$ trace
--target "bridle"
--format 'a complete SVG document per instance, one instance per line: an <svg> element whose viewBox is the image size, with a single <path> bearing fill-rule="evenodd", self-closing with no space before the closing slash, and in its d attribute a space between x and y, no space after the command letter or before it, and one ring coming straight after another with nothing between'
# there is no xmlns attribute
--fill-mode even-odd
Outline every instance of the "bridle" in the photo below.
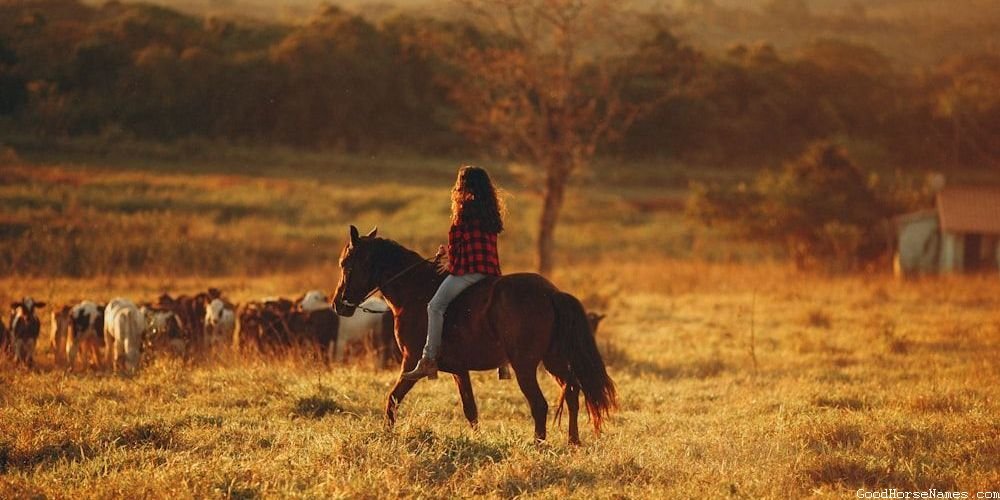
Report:
<svg viewBox="0 0 1000 500"><path fill-rule="evenodd" d="M361 305L383 288L412 270L418 266L425 263L429 263L437 265L441 257L436 257L432 259L422 259L405 268L391 277L387 280L376 286L361 299L359 303L352 303L341 296L340 304L346 307L356 308L368 313L379 314L388 312L390 310L375 310Z"/></svg>

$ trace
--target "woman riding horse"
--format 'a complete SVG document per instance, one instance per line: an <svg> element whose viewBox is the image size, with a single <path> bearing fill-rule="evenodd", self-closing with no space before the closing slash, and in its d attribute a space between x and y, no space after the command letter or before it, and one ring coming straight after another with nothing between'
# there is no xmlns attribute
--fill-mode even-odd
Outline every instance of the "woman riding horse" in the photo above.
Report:
<svg viewBox="0 0 1000 500"><path fill-rule="evenodd" d="M569 411L569 442L579 444L578 420L580 391L585 396L586 408L597 433L604 419L617 404L616 392L590 330L582 304L573 296L562 292L542 276L528 272L499 276L499 262L488 263L472 284L459 277L466 275L442 272L433 260L428 260L393 241L377 237L374 229L364 237L351 225L350 238L340 256L341 276L333 302L338 314L349 317L365 299L380 290L394 315L397 341L402 353L401 373L388 398L385 411L387 424L393 425L399 404L419 378L439 370L453 374L461 397L465 416L474 427L479 419L469 374L471 370L493 370L509 363L530 406L537 440L545 440L548 405L535 376L541 362L562 387L558 416L564 402ZM465 259L483 262L488 258L476 253L459 256L465 236L449 241L449 271ZM472 171L463 168L456 183L458 196L466 206L481 192L469 191L462 177ZM488 217L479 219L478 230L492 229L494 253L496 234L502 227L499 217L491 221ZM484 246L482 235L471 239L480 240L476 249ZM448 300L447 315L440 304ZM442 313L443 321L435 317L436 310ZM483 222L498 224L483 228ZM453 287L461 287L465 292L460 294ZM460 214L456 222L464 222Z"/></svg>

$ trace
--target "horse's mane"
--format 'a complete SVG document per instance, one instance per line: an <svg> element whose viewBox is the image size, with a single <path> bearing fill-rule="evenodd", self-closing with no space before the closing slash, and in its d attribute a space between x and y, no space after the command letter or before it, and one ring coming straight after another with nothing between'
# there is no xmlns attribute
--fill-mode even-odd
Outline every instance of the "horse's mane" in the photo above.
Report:
<svg viewBox="0 0 1000 500"><path fill-rule="evenodd" d="M378 237L373 239L375 253L379 262L392 261L407 262L413 260L427 260L422 256L416 252L391 239ZM433 267L436 274L442 274L445 272L430 262L426 262L426 265Z"/></svg>

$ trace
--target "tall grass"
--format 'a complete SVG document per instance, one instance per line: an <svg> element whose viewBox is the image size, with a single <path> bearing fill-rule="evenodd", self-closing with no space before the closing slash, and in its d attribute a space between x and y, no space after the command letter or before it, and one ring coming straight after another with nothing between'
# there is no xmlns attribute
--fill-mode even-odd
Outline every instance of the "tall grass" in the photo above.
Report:
<svg viewBox="0 0 1000 500"><path fill-rule="evenodd" d="M901 284L882 277L823 277L800 274L782 266L700 263L659 258L639 263L606 262L559 272L553 279L607 316L597 338L619 390L622 406L598 437L586 432L582 449L567 445L566 428L551 423L547 445L531 445L530 413L517 385L486 371L473 376L481 414L479 431L468 428L452 382L421 381L403 403L397 428L385 430L381 412L395 374L363 363L327 368L303 356L261 357L228 356L190 363L160 355L132 379L95 372L67 374L51 369L51 354L42 349L38 371L0 366L0 496L93 496L360 497L383 496L595 497L730 496L777 498L852 495L859 488L995 490L1000 478L1000 403L992 392L1000 376L1000 283L993 277L970 277ZM162 290L189 291L213 285L240 301L266 294L290 295L335 280L335 267L264 276L57 278L7 277L0 280L0 291L43 290L53 303L117 293L138 299L151 298ZM543 374L543 391L554 404L558 388ZM756 365L748 353L752 304ZM819 310L828 323L808 319ZM905 338L906 350L894 347Z"/></svg>
<svg viewBox="0 0 1000 500"><path fill-rule="evenodd" d="M549 442L532 444L530 412L515 382L497 381L495 371L473 375L481 414L479 430L472 430L462 415L453 383L420 381L404 402L396 429L384 429L381 410L396 374L359 363L328 368L306 355L261 356L225 355L187 362L159 353L133 378L92 371L68 374L53 368L45 326L35 371L0 362L0 498L39 497L505 497L738 497L753 498L846 497L861 488L996 490L1000 484L1000 402L993 393L1000 377L1000 283L995 276L956 277L901 283L882 275L828 277L803 273L768 258L766 251L717 243L718 234L685 226L677 211L680 185L659 189L653 164L627 166L620 172L596 170L573 191L558 233L561 265L552 279L591 309L606 312L597 340L622 402L600 437L584 434L582 448L567 445L566 429L551 422ZM312 288L329 290L340 276L335 260L349 223L380 226L380 232L428 254L436 248L448 220L447 192L456 163L432 161L408 171L406 162L278 154L244 167L236 161L66 162L54 160L0 167L0 303L28 294L54 305L117 296L150 301L162 292L191 293L215 285L236 303L271 295L294 296ZM531 268L537 201L499 167L495 174L512 191L510 231L500 241L506 271ZM542 389L554 405L558 387L544 375Z"/></svg>

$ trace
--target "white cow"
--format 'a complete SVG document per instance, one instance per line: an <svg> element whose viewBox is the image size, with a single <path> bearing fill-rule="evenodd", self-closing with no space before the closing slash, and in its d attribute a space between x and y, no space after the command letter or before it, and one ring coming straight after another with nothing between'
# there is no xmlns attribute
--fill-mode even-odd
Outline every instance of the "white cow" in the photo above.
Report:
<svg viewBox="0 0 1000 500"><path fill-rule="evenodd" d="M204 324L205 324L205 339L208 345L212 347L233 341L236 321L235 311L222 300L216 297L207 305Z"/></svg>
<svg viewBox="0 0 1000 500"><path fill-rule="evenodd" d="M312 290L307 292L299 302L299 307L301 311L307 312L311 312L319 310L328 309L332 307L324 293L318 290Z"/></svg>
<svg viewBox="0 0 1000 500"><path fill-rule="evenodd" d="M126 367L130 373L134 373L138 370L142 338L146 325L144 316L132 301L124 298L115 298L107 304L105 311L104 334L107 361L114 371L118 371L120 361L123 356Z"/></svg>
<svg viewBox="0 0 1000 500"><path fill-rule="evenodd" d="M346 361L351 351L356 350L359 346L363 347L368 339L378 339L384 326L383 316L384 312L389 310L387 303L381 297L371 297L361 304L353 315L349 317L339 316L339 325L337 345L338 358L342 361Z"/></svg>
<svg viewBox="0 0 1000 500"><path fill-rule="evenodd" d="M101 306L89 300L85 300L73 306L69 312L68 330L65 345L67 368L73 370L78 353L84 356L83 362L85 365L88 357L93 366L99 363L98 351L101 338L104 334L103 321L103 311Z"/></svg>

